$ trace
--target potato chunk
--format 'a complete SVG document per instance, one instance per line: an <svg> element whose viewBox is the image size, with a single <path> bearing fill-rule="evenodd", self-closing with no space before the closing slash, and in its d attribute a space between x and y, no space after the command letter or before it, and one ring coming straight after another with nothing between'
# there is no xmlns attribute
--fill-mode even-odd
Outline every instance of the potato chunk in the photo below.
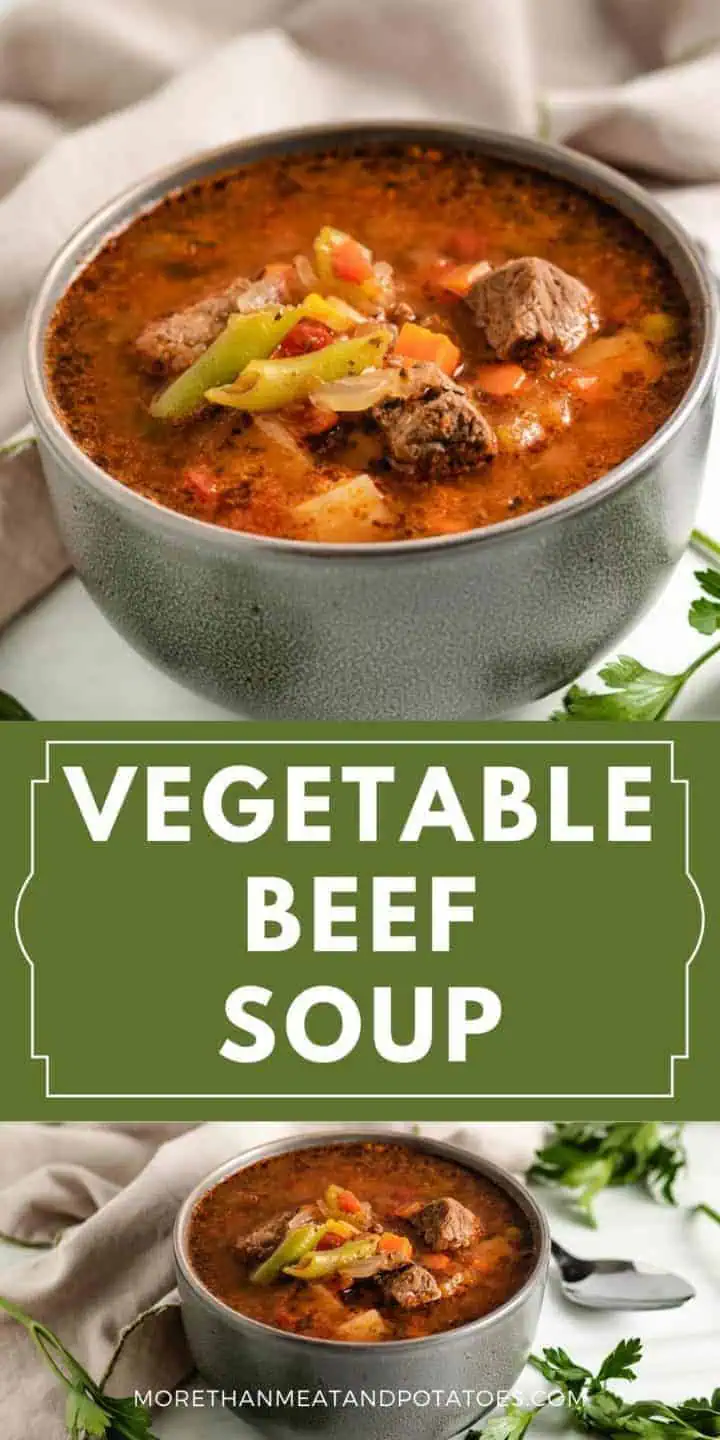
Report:
<svg viewBox="0 0 720 1440"><path fill-rule="evenodd" d="M379 1312L373 1309L355 1315L339 1326L336 1333L338 1338L346 1341L363 1342L373 1342L382 1340L388 1333L389 1328Z"/></svg>
<svg viewBox="0 0 720 1440"><path fill-rule="evenodd" d="M390 524L392 519L390 510L381 492L368 474L359 474L303 502L294 509L294 516L308 527L314 540L340 543L364 542L383 537L378 527Z"/></svg>

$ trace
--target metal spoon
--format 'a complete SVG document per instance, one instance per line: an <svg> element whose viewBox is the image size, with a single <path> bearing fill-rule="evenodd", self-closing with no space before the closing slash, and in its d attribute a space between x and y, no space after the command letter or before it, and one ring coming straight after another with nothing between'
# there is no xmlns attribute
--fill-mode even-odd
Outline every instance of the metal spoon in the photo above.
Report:
<svg viewBox="0 0 720 1440"><path fill-rule="evenodd" d="M615 1259L587 1260L576 1258L553 1240L552 1251L560 1272L562 1293L573 1303L592 1309L625 1310L652 1310L678 1307L694 1297L696 1293L693 1287L681 1277L645 1263Z"/></svg>

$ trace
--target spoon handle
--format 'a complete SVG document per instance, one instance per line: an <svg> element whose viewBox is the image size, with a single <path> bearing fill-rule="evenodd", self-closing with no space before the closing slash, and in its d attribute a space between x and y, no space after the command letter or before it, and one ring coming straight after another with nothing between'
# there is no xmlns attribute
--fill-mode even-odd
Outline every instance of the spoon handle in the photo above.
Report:
<svg viewBox="0 0 720 1440"><path fill-rule="evenodd" d="M562 1278L569 1283L580 1281L593 1272L593 1264L572 1255L561 1246L556 1240L551 1239L551 1251L560 1271Z"/></svg>

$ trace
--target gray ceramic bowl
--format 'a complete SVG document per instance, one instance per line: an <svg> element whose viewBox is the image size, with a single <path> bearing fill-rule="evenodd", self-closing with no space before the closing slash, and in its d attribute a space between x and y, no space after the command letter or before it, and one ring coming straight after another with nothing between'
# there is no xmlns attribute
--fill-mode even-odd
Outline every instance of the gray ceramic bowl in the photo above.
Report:
<svg viewBox="0 0 720 1440"><path fill-rule="evenodd" d="M388 1433L411 1440L446 1440L462 1432L494 1405L493 1397L512 1388L528 1359L536 1329L546 1283L550 1238L544 1216L529 1192L515 1178L478 1156L451 1145L387 1131L346 1135L320 1134L281 1141L252 1149L207 1177L186 1200L175 1229L175 1258L186 1335L197 1367L210 1384L227 1395L266 1392L267 1404L236 1406L247 1421L278 1440L321 1432L331 1438L347 1430L360 1440L386 1440ZM527 1217L537 1253L532 1272L522 1288L495 1312L460 1328L421 1339L365 1344L317 1340L276 1330L236 1312L214 1297L193 1273L188 1256L188 1233L193 1210L203 1195L228 1176L269 1156L324 1145L381 1139L452 1160L491 1180L512 1197ZM302 1406L274 1403L276 1392L322 1392L332 1403ZM365 1390L375 1397L375 1404L349 1408L343 1404L345 1393ZM400 1404L399 1390L408 1391L413 1398ZM430 1397L433 1390L443 1392L439 1400ZM332 1390L342 1397L332 1401Z"/></svg>
<svg viewBox="0 0 720 1440"><path fill-rule="evenodd" d="M104 208L71 239L49 270L29 319L26 354L27 391L47 480L68 551L98 605L130 642L185 683L253 716L271 719L476 719L538 697L570 681L617 638L657 594L689 540L707 448L718 347L718 306L710 275L688 235L642 189L612 170L577 153L520 137L450 125L390 123L297 132L256 139L201 156L152 178ZM698 358L694 379L678 408L658 433L631 458L585 489L536 512L477 531L419 541L340 546L239 534L168 510L122 486L87 458L64 431L49 401L43 371L44 337L53 308L76 272L105 241L169 191L205 175L271 154L347 145L371 138L458 145L564 177L630 216L668 259L690 303Z"/></svg>

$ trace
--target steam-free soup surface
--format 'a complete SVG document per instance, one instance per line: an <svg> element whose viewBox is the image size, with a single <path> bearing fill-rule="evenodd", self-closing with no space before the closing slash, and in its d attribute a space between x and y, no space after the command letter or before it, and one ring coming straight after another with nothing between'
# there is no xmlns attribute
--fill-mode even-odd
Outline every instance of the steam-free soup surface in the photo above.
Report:
<svg viewBox="0 0 720 1440"><path fill-rule="evenodd" d="M58 307L48 338L47 361L52 396L65 425L87 454L126 486L169 507L236 530L303 539L374 541L440 535L487 525L541 507L588 484L646 442L678 404L692 370L692 344L686 304L672 273L650 242L628 221L587 194L538 172L451 149L368 143L355 150L264 159L174 193L105 246L72 285ZM212 368L196 382L194 404L164 397L230 323L261 308L270 325L264 345L247 328L253 362ZM280 403L268 403L267 365L300 358L327 371L329 346L370 338L351 363L346 347L331 376L293 383ZM356 374L380 381L373 404L347 410L363 400ZM559 308L545 325L548 295Z"/></svg>
<svg viewBox="0 0 720 1440"><path fill-rule="evenodd" d="M456 1327L496 1309L522 1286L533 1265L534 1251L526 1218L508 1195L494 1184L453 1162L399 1145L372 1142L321 1147L279 1155L242 1170L214 1188L199 1202L191 1221L189 1248L191 1265L208 1290L232 1308L270 1326L306 1336L369 1342L421 1337ZM293 1244L293 1234L310 1246L300 1259L273 1270L275 1246Z"/></svg>

